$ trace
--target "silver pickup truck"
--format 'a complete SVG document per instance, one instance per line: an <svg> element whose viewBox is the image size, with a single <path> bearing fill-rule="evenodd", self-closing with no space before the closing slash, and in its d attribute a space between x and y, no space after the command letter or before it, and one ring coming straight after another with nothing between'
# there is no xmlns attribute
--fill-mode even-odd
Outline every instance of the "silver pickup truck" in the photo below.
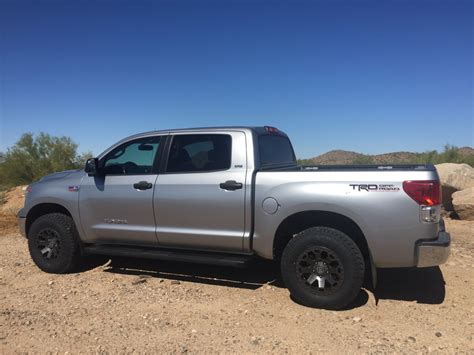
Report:
<svg viewBox="0 0 474 355"><path fill-rule="evenodd" d="M304 305L338 310L349 304L360 291L366 272L376 283L376 268L436 266L445 262L449 254L450 238L440 217L441 198L439 176L432 165L374 166L298 166L291 143L287 135L273 127L223 127L159 131L140 134L126 138L87 162L84 170L60 172L45 177L29 186L24 208L18 214L21 231L27 237L31 257L40 269L52 273L66 273L75 270L84 254L99 254L113 256L129 256L239 266L256 256L280 262L282 278L295 300Z"/></svg>

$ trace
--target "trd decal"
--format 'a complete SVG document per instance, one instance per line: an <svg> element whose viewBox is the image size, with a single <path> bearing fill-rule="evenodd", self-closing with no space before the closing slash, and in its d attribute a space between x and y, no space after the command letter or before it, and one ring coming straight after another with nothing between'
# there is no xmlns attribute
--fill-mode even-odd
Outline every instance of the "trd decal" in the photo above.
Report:
<svg viewBox="0 0 474 355"><path fill-rule="evenodd" d="M353 190L362 191L367 191L386 192L395 192L400 191L400 188L392 184L349 184L349 186L351 186Z"/></svg>

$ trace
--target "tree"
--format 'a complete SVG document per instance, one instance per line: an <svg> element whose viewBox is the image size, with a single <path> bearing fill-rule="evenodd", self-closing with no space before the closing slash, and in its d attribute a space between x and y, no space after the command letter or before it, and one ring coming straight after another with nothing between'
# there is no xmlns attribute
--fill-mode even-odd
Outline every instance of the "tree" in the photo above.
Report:
<svg viewBox="0 0 474 355"><path fill-rule="evenodd" d="M9 148L4 156L4 161L0 166L0 182L4 187L30 183L37 180L43 176L54 172L79 168L82 167L86 159L92 156L90 153L79 155L77 152L78 145L68 137L57 137L44 133L40 133L36 137L31 133L25 133L21 137L11 148Z"/></svg>

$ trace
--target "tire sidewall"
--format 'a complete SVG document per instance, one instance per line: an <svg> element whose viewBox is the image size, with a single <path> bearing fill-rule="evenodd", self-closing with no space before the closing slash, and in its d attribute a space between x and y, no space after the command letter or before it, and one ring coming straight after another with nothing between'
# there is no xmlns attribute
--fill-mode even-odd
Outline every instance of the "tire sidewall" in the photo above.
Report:
<svg viewBox="0 0 474 355"><path fill-rule="evenodd" d="M282 276L286 286L289 288L294 299L301 304L316 307L332 309L338 309L344 307L349 302L353 300L360 290L363 280L364 274L363 259L360 251L352 240L346 235L338 230L326 228L321 228L315 227L304 231L292 239L288 244L283 253L281 267ZM310 290L299 278L297 272L297 262L300 256L309 249L315 247L324 247L330 250L337 255L344 269L344 278L341 287L333 293L325 294L318 294Z"/></svg>

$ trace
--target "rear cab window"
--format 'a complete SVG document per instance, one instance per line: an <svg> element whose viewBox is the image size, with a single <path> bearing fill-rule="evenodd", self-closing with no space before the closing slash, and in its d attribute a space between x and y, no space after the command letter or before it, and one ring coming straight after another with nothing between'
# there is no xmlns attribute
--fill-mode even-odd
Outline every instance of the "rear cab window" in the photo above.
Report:
<svg viewBox="0 0 474 355"><path fill-rule="evenodd" d="M296 165L296 159L292 145L288 137L277 134L264 134L258 136L258 144L260 164L262 167L271 166Z"/></svg>

